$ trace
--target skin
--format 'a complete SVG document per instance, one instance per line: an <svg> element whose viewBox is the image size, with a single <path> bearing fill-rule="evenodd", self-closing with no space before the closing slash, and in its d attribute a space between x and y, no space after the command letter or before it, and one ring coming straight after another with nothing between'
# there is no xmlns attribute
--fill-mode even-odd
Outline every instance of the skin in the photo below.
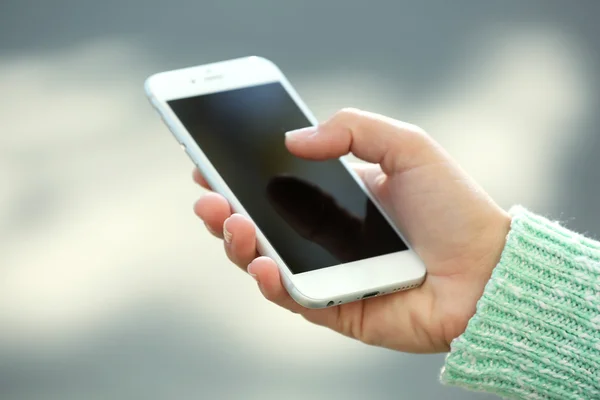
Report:
<svg viewBox="0 0 600 400"><path fill-rule="evenodd" d="M399 227L427 267L426 281L416 289L323 309L307 309L296 303L282 285L278 268L274 261L257 253L255 229L251 220L239 214L233 214L227 200L217 193L209 192L195 203L194 211L213 235L224 239L224 247L229 259L256 279L261 293L272 302L302 316L309 321L369 344L406 352L429 353L448 351L452 340L464 332L495 266L499 261L510 226L510 216L489 197L431 137L418 127L376 114L354 109L343 109L317 127L310 127L286 134L285 143L290 152L296 156L313 160L337 158L350 153L369 163L355 166L356 171ZM203 187L211 189L196 169L193 173L194 180Z"/></svg>

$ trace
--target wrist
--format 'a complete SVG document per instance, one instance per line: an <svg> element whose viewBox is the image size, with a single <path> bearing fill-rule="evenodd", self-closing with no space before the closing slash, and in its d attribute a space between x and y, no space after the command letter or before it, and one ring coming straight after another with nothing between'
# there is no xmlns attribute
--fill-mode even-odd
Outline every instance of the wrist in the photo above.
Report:
<svg viewBox="0 0 600 400"><path fill-rule="evenodd" d="M470 319L475 315L477 308L477 304L483 295L486 287L492 277L493 271L500 262L506 245L508 236L511 229L512 218L511 214L498 207L493 216L486 219L486 229L481 232L477 245L479 256L468 263L472 266L464 272L460 277L463 281L464 290L460 291L457 295L463 296L465 301L465 307L462 314L462 318L455 318L456 326L448 330L446 335L447 349L450 349L452 341L454 340L465 332Z"/></svg>
<svg viewBox="0 0 600 400"><path fill-rule="evenodd" d="M511 209L513 218L509 235L500 260L478 304L475 316L470 320L464 333L454 341L442 375L443 382L479 390L491 391L505 397L599 398L600 392L594 372L600 368L600 342L598 313L600 300L596 295L600 274L600 243L585 238L560 226L556 223L535 215L520 207Z"/></svg>

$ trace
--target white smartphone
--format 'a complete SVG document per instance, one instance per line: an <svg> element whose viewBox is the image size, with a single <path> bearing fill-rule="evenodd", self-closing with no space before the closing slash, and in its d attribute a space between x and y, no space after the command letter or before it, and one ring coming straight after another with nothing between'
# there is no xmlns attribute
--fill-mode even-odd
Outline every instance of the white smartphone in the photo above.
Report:
<svg viewBox="0 0 600 400"><path fill-rule="evenodd" d="M272 258L280 268L283 284L293 299L307 308L323 308L412 288L421 284L426 274L424 265L356 174L341 158L320 162L303 160L292 155L283 144L286 131L313 125L317 122L280 70L267 59L254 56L155 74L147 79L145 86L149 99L184 150L199 169L213 189L227 199L235 212L248 216L256 224L257 248L260 254Z"/></svg>

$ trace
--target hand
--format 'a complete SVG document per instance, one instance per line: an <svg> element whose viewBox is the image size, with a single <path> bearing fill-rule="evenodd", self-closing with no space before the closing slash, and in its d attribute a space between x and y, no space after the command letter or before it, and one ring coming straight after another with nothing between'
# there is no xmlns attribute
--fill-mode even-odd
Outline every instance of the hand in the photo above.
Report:
<svg viewBox="0 0 600 400"><path fill-rule="evenodd" d="M410 352L439 352L448 350L450 342L464 331L494 267L499 260L510 225L510 219L434 140L417 127L375 114L347 108L321 125L292 132L286 136L286 147L296 156L314 160L337 158L351 152L357 157L373 164L356 166L356 171L394 220L427 267L427 276L420 288L323 309L306 309L295 302L282 285L278 269L273 260L257 255L255 229L251 221L242 215L232 214L228 202L216 193L208 193L195 204L194 210L214 235L225 239L225 251L231 260L254 276L263 295L269 300L316 323L369 344ZM209 187L196 169L194 179L204 187Z"/></svg>

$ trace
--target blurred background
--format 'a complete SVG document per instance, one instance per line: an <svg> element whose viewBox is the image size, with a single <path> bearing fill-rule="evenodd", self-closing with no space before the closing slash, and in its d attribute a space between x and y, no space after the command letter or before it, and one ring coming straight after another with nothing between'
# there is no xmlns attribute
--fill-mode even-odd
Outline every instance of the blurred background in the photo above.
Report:
<svg viewBox="0 0 600 400"><path fill-rule="evenodd" d="M253 281L227 262L220 242L212 238L192 213L192 204L203 192L190 181L191 164L146 101L142 87L144 77L158 71L254 54L265 56L279 65L320 120L343 106L362 107L421 125L446 147L504 208L519 202L594 237L599 237L600 119L600 1L529 0L316 1L236 0L107 0L94 2L75 0L2 0L0 7L0 377L0 399L366 399L490 399L494 397L440 386L437 381L444 355L414 356L364 346L309 324L261 299Z"/></svg>

